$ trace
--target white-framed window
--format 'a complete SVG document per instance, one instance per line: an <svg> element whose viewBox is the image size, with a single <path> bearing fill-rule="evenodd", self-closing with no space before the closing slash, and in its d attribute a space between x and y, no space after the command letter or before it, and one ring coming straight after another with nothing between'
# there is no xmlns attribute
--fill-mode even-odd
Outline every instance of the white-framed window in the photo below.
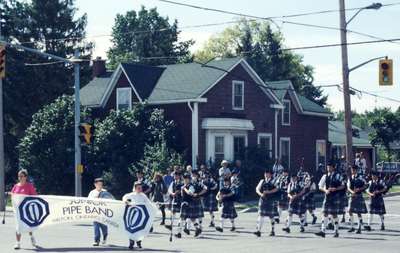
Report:
<svg viewBox="0 0 400 253"><path fill-rule="evenodd" d="M291 101L289 100L283 100L284 109L282 111L282 125L290 125L291 107Z"/></svg>
<svg viewBox="0 0 400 253"><path fill-rule="evenodd" d="M244 82L242 81L238 81L234 80L233 82L232 80L232 106L233 110L243 110L244 108Z"/></svg>
<svg viewBox="0 0 400 253"><path fill-rule="evenodd" d="M223 136L215 136L214 139L214 159L219 162L225 159L225 137Z"/></svg>
<svg viewBox="0 0 400 253"><path fill-rule="evenodd" d="M316 169L318 169L320 163L321 164L323 169L324 168L326 167L326 141L324 140L316 140Z"/></svg>
<svg viewBox="0 0 400 253"><path fill-rule="evenodd" d="M280 140L280 157L282 165L286 168L290 168L291 153L290 150L290 138L288 137L281 137Z"/></svg>
<svg viewBox="0 0 400 253"><path fill-rule="evenodd" d="M247 145L246 140L247 139L245 135L233 135L233 160L243 160L244 158L245 153L245 149Z"/></svg>
<svg viewBox="0 0 400 253"><path fill-rule="evenodd" d="M116 109L119 110L131 110L132 108L132 89L130 88L117 88L116 93Z"/></svg>
<svg viewBox="0 0 400 253"><path fill-rule="evenodd" d="M270 133L259 133L258 136L257 143L259 147L260 148L264 150L267 156L267 160L271 159L272 157L272 134Z"/></svg>

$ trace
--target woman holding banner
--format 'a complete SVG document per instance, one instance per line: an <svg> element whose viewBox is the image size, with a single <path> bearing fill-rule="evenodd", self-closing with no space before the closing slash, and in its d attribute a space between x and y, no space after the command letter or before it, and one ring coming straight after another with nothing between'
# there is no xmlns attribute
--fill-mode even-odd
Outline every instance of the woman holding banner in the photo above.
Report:
<svg viewBox="0 0 400 253"><path fill-rule="evenodd" d="M27 170L23 169L20 169L18 173L18 183L14 185L11 191L11 194L35 195L37 195L36 189L32 183L28 182L28 174ZM21 234L17 227L16 232L16 243L14 247L15 250L20 249ZM32 232L28 232L31 238L31 242L33 247L36 247L36 241L34 237Z"/></svg>

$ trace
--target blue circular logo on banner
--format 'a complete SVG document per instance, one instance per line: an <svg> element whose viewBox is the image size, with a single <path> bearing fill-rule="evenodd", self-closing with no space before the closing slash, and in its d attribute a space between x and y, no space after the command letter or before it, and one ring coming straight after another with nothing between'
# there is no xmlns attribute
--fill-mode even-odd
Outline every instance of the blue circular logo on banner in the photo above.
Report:
<svg viewBox="0 0 400 253"><path fill-rule="evenodd" d="M128 204L125 208L124 217L124 222L125 228L128 232L133 233L135 233L145 228L149 220L150 216L147 209L145 205L128 206Z"/></svg>
<svg viewBox="0 0 400 253"><path fill-rule="evenodd" d="M26 197L20 204L18 208L19 208L19 212L20 218L24 223L30 227L34 227L38 226L43 223L44 220L46 219L50 212L49 211L49 206L47 202L47 201L37 197Z"/></svg>

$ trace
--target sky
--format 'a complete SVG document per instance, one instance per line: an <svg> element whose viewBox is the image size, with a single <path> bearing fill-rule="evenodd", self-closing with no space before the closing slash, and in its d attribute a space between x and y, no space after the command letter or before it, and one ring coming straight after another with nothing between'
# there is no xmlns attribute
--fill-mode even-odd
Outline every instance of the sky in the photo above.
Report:
<svg viewBox="0 0 400 253"><path fill-rule="evenodd" d="M237 16L212 12L173 5L156 0L76 0L79 15L86 13L88 17L87 37L96 44L93 57L100 56L106 59L106 52L111 45L110 37L95 37L99 35L110 35L116 14L124 14L130 10L139 10L142 5L148 8L156 7L162 16L167 16L172 20L177 19L180 27L237 20ZM382 96L400 100L400 41L396 43L386 42L382 43L348 46L350 68L372 58L387 56L394 61L394 85L390 87L379 87L378 82L378 60L370 63L350 73L350 85L357 89L367 91ZM265 17L278 16L334 9L338 9L339 0L249 0L245 1L231 0L175 0L179 2ZM379 2L383 4L399 3L398 5L383 7L379 10L364 10L349 24L348 29L386 39L400 38L399 20L400 12L400 1L392 0L383 0ZM299 50L293 51L303 56L304 63L314 67L314 85L342 84L341 67L341 54L340 47L317 49ZM340 43L340 31L299 26L277 21L284 38L286 47L297 47L324 44ZM361 112L372 110L376 107L389 107L395 110L400 106L400 102L396 102L363 94L351 96L352 109ZM195 52L214 34L221 31L229 25L219 25L210 27L183 29L180 36L181 40L193 39L197 43L190 49ZM280 18L289 21L325 26L339 27L339 12L291 18ZM328 104L334 111L343 110L343 95L336 87L324 88L324 94L328 96ZM346 8L369 6L375 0L346 0ZM374 39L354 34L348 32L348 42L366 41ZM346 14L349 19L355 12L349 11Z"/></svg>

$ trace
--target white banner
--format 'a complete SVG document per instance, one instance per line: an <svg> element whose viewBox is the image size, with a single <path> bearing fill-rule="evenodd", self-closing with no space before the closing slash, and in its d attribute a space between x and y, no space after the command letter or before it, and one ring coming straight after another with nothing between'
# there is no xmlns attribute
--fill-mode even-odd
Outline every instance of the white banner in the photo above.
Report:
<svg viewBox="0 0 400 253"><path fill-rule="evenodd" d="M12 198L17 227L17 231L23 232L26 231L32 231L46 226L66 223L87 222L97 221L116 229L128 235L131 240L142 240L148 233L153 223L157 208L148 198L141 195L130 195L130 206L121 201L108 199L91 199L78 197L43 195L30 196L14 194Z"/></svg>

